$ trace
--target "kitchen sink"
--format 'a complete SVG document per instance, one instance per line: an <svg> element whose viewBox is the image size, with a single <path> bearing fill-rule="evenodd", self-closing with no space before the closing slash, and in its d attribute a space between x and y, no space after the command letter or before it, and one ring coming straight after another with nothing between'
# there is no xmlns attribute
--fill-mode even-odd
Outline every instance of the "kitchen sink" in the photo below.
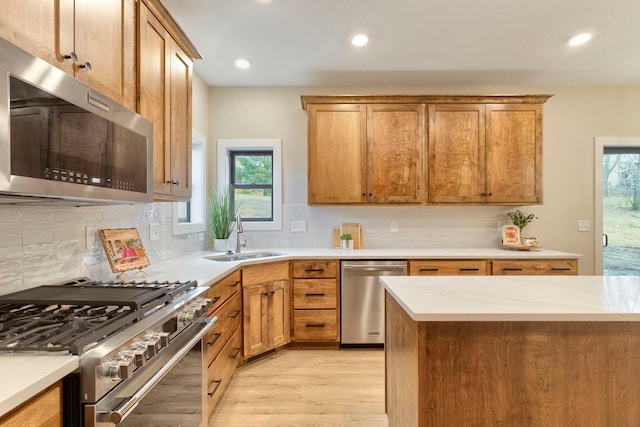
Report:
<svg viewBox="0 0 640 427"><path fill-rule="evenodd" d="M286 255L282 253L267 251L263 251L261 252L241 253L229 254L210 256L205 257L205 259L221 262L237 261L242 260L264 258Z"/></svg>

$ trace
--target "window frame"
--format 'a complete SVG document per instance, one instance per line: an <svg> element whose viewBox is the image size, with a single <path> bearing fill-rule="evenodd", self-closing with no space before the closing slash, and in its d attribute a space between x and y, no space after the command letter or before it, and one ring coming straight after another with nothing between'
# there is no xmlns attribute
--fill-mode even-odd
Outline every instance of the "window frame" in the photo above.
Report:
<svg viewBox="0 0 640 427"><path fill-rule="evenodd" d="M206 231L208 222L207 213L207 187L206 174L207 152L207 140L206 136L192 128L192 196L190 202L173 202L173 235L178 235L192 233L202 232ZM195 204L200 206L200 211L199 215L194 215L192 211L189 216L196 219L192 222L179 222L179 203L186 203L189 209L194 206L194 197L200 197L200 202ZM200 151L201 168L196 167L196 162L193 161L194 158L193 153L194 148ZM200 181L201 185L195 185L194 179L196 172Z"/></svg>
<svg viewBox="0 0 640 427"><path fill-rule="evenodd" d="M272 157L273 161L272 170L273 177L272 182L272 189L273 217L272 221L262 221L256 220L243 222L243 226L244 230L267 230L278 231L282 230L282 143L281 139L219 139L217 142L217 185L219 189L231 188L230 177L231 160L230 153L244 151L250 152L261 151L272 151Z"/></svg>
<svg viewBox="0 0 640 427"><path fill-rule="evenodd" d="M270 218L242 218L243 221L254 222L268 222L273 221L274 203L273 192L273 167L274 163L273 158L273 150L229 150L229 163L230 167L229 172L230 192L231 200L235 205L235 190L240 189L267 189L271 190L271 201ZM252 156L267 156L271 157L271 165L272 169L271 174L271 184L237 184L234 177L236 168L235 160L237 156L243 156L247 157Z"/></svg>

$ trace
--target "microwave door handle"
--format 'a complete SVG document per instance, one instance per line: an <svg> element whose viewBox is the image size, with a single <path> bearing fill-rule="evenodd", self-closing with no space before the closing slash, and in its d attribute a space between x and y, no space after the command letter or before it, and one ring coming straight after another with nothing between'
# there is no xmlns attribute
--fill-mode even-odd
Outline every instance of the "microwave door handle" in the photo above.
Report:
<svg viewBox="0 0 640 427"><path fill-rule="evenodd" d="M101 412L97 415L100 422L110 422L116 424L121 423L136 407L141 399L142 400L163 378L191 349L200 340L206 335L213 326L218 317L204 319L202 322L207 324L193 337L172 356L170 360L130 397L112 411Z"/></svg>

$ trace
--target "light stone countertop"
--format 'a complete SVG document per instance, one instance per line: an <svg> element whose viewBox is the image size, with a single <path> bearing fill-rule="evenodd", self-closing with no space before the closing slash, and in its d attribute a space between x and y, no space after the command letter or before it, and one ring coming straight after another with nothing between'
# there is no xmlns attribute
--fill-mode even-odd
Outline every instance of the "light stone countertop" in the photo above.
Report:
<svg viewBox="0 0 640 427"><path fill-rule="evenodd" d="M72 372L79 368L79 357L66 354L62 355L7 353L3 353L0 357L0 371L2 375L2 381L0 381L0 416L5 414Z"/></svg>
<svg viewBox="0 0 640 427"><path fill-rule="evenodd" d="M640 277L634 276L454 276L445 277L408 276L404 277L381 277L380 282L393 297L415 321L640 321Z"/></svg>
<svg viewBox="0 0 640 427"><path fill-rule="evenodd" d="M147 274L146 280L173 281L196 280L200 286L209 286L243 265L271 262L282 260L310 259L475 259L491 258L495 259L578 258L582 255L541 249L533 251L517 251L495 248L445 249L357 249L353 250L301 248L277 248L263 251L277 252L283 255L273 257L227 262L219 262L205 259L206 256L223 255L218 252L199 252L186 255L167 262L154 263L144 270ZM0 384L0 417L79 367L79 357L70 355L37 355L21 353L0 353L0 369L4 377ZM261 252L261 249L246 249L243 253ZM140 276L130 275L129 280L143 280Z"/></svg>

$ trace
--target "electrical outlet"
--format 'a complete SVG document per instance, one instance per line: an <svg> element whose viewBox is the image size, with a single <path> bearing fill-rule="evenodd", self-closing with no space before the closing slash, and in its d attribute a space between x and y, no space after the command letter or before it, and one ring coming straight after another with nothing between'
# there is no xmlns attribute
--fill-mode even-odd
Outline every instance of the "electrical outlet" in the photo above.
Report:
<svg viewBox="0 0 640 427"><path fill-rule="evenodd" d="M198 236L198 242L203 242L204 240L204 235L203 233L199 233Z"/></svg>
<svg viewBox="0 0 640 427"><path fill-rule="evenodd" d="M398 232L399 228L398 223L397 221L391 221L390 226L390 231L393 232Z"/></svg>
<svg viewBox="0 0 640 427"><path fill-rule="evenodd" d="M155 241L160 239L160 232L159 223L150 223L149 226L149 240L151 241Z"/></svg>
<svg viewBox="0 0 640 427"><path fill-rule="evenodd" d="M581 232L586 232L590 231L590 221L588 220L578 220L578 231Z"/></svg>
<svg viewBox="0 0 640 427"><path fill-rule="evenodd" d="M307 230L307 226L306 221L291 221L290 226L291 232L306 232Z"/></svg>
<svg viewBox="0 0 640 427"><path fill-rule="evenodd" d="M85 234L86 250L91 249L95 247L97 238L98 228L97 226L86 226Z"/></svg>

